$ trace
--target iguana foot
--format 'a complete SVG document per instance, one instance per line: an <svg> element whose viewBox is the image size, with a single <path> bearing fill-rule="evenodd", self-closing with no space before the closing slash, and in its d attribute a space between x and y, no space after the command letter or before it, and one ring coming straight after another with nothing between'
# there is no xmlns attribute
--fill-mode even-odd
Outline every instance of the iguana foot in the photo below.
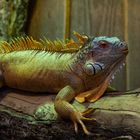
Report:
<svg viewBox="0 0 140 140"><path fill-rule="evenodd" d="M90 118L84 117L91 114L92 112L93 114L93 109L88 109L86 110L85 111L81 113L82 112L76 112L76 111L71 114L71 120L72 120L74 124L75 132L78 133L78 123L81 125L83 130L86 135L91 135L92 133L88 131L84 123L82 122L85 121L93 121L97 120L94 118Z"/></svg>

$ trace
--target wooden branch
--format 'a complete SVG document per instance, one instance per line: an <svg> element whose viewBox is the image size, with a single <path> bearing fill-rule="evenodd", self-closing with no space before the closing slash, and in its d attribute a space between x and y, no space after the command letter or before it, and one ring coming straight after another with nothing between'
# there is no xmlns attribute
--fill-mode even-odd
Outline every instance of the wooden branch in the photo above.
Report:
<svg viewBox="0 0 140 140"><path fill-rule="evenodd" d="M62 139L68 139L72 138L89 139L93 137L97 139L104 139L102 138L111 139L120 139L121 136L127 139L136 139L140 137L140 100L139 89L131 92L125 93L120 92L107 94L95 103L87 103L81 104L75 101L72 103L78 110L82 111L87 108L94 108L95 110L92 116L97 119L97 121L89 124L87 122L88 129L95 135L86 137L80 127L79 134L75 134L73 124L69 121L66 122L58 117L54 109L53 101L56 95L37 94L18 91L11 89L4 89L1 91L0 102L0 133L1 131L0 137L14 137L17 139L21 137L29 138L44 139L49 139L50 136L53 140L56 136ZM43 114L37 109L39 106L45 104ZM33 117L35 110L40 120L37 120ZM43 116L41 119L41 114Z"/></svg>

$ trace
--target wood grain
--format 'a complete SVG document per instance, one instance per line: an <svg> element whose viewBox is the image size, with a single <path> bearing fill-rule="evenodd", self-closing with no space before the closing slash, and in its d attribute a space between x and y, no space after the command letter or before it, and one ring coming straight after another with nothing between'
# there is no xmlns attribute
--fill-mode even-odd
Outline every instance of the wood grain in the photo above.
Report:
<svg viewBox="0 0 140 140"><path fill-rule="evenodd" d="M37 2L33 1L29 4L32 5L32 13L28 19L29 20L28 23L29 23L28 28L28 34L32 36L37 39L45 37L52 39L60 38L63 39L64 33L64 0L37 0L35 1Z"/></svg>
<svg viewBox="0 0 140 140"><path fill-rule="evenodd" d="M130 89L140 87L140 14L137 13L139 13L140 5L140 1L138 0L129 0L128 3L128 42L129 48L128 65L128 88Z"/></svg>

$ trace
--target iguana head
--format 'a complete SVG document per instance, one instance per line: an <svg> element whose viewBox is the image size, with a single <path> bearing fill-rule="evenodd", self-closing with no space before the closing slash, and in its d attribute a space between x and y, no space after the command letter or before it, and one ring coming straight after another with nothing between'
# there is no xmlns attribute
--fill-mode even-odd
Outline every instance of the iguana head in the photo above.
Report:
<svg viewBox="0 0 140 140"><path fill-rule="evenodd" d="M124 64L126 56L128 53L128 51L126 43L121 41L116 37L112 37L103 36L99 37L98 37L90 39L87 42L77 54L77 59L78 67L77 71L79 72L79 75L84 82L86 87L88 90L93 89L99 87L100 87L99 93L102 90L106 91L105 90L116 71Z"/></svg>
<svg viewBox="0 0 140 140"><path fill-rule="evenodd" d="M97 37L88 42L85 47L83 47L79 53L79 59L83 59L85 64L84 66L85 72L88 74L86 75L94 76L94 75L106 72L107 73L112 71L116 71L119 67L121 65L122 65L128 52L127 46L125 42L120 41L117 37L108 37L105 36L101 37Z"/></svg>

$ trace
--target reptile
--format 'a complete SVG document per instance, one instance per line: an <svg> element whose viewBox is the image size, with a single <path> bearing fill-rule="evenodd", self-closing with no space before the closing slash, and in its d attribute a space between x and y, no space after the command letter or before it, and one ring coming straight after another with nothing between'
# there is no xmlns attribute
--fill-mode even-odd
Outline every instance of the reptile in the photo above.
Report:
<svg viewBox="0 0 140 140"><path fill-rule="evenodd" d="M76 41L72 40L72 39L65 42L59 40L51 41L47 39L39 40L40 41L35 40L31 37L18 37L12 40L11 43L4 41L0 44L0 87L5 86L27 91L38 92L44 92L57 93L56 97L54 101L54 106L57 113L63 118L67 118L71 120L74 124L75 132L78 132L78 124L81 125L85 134L89 135L90 133L87 129L83 121L93 121L96 119L87 117L94 110L89 108L83 112L81 112L69 103L75 99L81 103L86 101L90 102L94 102L98 100L104 93L108 86L110 81L120 66L122 66L128 53L128 49L126 43L123 41L121 41L116 37L101 36L97 37L90 37L74 32L75 36L79 39Z"/></svg>

